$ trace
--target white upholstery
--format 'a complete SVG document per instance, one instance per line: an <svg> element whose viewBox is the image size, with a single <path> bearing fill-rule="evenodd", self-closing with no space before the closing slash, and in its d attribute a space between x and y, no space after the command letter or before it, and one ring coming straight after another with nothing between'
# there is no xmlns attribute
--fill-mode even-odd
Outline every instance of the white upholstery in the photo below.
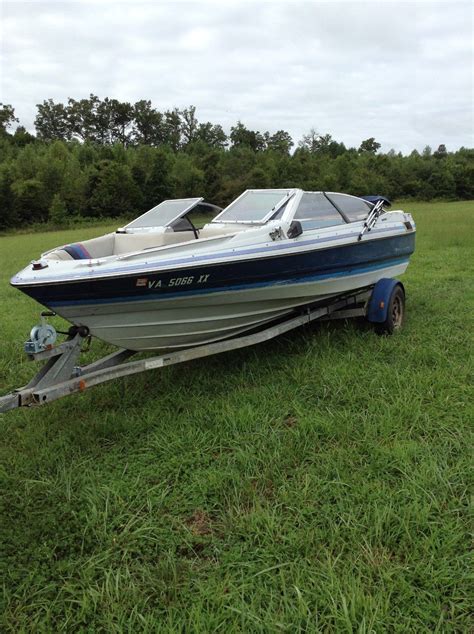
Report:
<svg viewBox="0 0 474 634"><path fill-rule="evenodd" d="M114 246L115 237L114 233L104 235L78 243L85 248L92 258L97 258L106 257L112 255ZM58 248L44 256L45 259L54 260L72 260L74 258L62 248Z"/></svg>
<svg viewBox="0 0 474 634"><path fill-rule="evenodd" d="M119 233L115 234L114 254L118 255L171 244L193 240L195 236L192 231L184 231L182 232L161 232L139 233L134 234L130 233Z"/></svg>
<svg viewBox="0 0 474 634"><path fill-rule="evenodd" d="M179 231L175 232L166 232L164 235L164 244L168 245L169 244L174 244L188 241L196 239L193 231Z"/></svg>
<svg viewBox="0 0 474 634"><path fill-rule="evenodd" d="M56 250L50 252L45 255L44 255L43 259L56 260L71 260L73 259L71 255L64 250L62 249L54 249Z"/></svg>
<svg viewBox="0 0 474 634"><path fill-rule="evenodd" d="M93 258L105 257L113 254L115 237L115 233L111 233L95 238L80 242L80 244L84 246Z"/></svg>
<svg viewBox="0 0 474 634"><path fill-rule="evenodd" d="M118 255L141 250L151 247L157 246L161 246L163 243L164 234L150 234L146 233L142 234L136 234L118 233L115 235L114 254Z"/></svg>
<svg viewBox="0 0 474 634"><path fill-rule="evenodd" d="M128 253L156 247L168 245L194 240L195 236L193 231L185 231L177 232L160 230L162 231L158 231L139 233L112 233L78 243L85 248L92 258L101 258L113 255L122 255ZM50 252L44 256L45 259L54 260L70 260L75 259L63 248L59 248Z"/></svg>

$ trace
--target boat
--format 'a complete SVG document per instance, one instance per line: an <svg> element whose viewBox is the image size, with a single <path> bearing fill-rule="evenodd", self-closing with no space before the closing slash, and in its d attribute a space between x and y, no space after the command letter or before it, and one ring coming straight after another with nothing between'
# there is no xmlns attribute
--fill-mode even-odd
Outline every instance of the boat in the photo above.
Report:
<svg viewBox="0 0 474 634"><path fill-rule="evenodd" d="M415 247L416 227L412 215L401 210L389 211L389 201L381 196L362 198L342 193L305 191L295 188L246 190L223 210L199 198L166 200L114 232L79 243L62 245L44 253L11 279L12 285L83 331L108 343L132 351L174 351L231 338L273 322L307 306L328 303L336 297L374 286L381 278L391 278L404 274ZM192 220L195 213L216 213L214 218L198 230Z"/></svg>

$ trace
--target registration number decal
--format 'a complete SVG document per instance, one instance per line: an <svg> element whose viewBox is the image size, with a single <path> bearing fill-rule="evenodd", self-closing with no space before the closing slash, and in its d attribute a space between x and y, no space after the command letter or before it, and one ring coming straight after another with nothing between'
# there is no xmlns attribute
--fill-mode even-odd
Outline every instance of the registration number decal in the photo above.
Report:
<svg viewBox="0 0 474 634"><path fill-rule="evenodd" d="M161 279L155 280L150 280L146 277L136 278L136 287L142 287L150 289L149 290L167 287L176 287L190 285L194 283L199 284L203 284L207 282L211 274L202 274L198 276L176 277L172 278L167 282Z"/></svg>

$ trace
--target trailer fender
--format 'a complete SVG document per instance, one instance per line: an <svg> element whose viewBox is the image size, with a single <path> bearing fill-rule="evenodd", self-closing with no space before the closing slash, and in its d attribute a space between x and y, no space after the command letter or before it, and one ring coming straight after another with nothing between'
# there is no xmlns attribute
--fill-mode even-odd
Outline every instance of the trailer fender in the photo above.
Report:
<svg viewBox="0 0 474 634"><path fill-rule="evenodd" d="M368 321L377 323L384 322L387 318L387 312L391 296L394 290L398 285L405 294L405 290L403 285L399 280L391 278L381 278L376 284L373 290L369 303L367 315Z"/></svg>

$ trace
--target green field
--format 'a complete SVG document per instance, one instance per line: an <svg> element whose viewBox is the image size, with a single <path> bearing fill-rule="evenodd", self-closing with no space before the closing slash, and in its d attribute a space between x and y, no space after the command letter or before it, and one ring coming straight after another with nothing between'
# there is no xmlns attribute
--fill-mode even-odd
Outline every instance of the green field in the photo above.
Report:
<svg viewBox="0 0 474 634"><path fill-rule="evenodd" d="M117 381L38 409L19 410L0 417L1 450L0 575L3 586L3 632L467 632L471 629L472 565L469 554L469 478L472 419L472 347L474 202L403 205L417 219L417 250L404 280L407 292L406 328L393 337L377 337L370 328L354 322L315 324L259 346ZM38 316L39 306L8 286L9 277L39 253L57 244L101 234L106 228L94 227L86 230L0 237L0 394L27 381L34 366L23 358L22 345Z"/></svg>

